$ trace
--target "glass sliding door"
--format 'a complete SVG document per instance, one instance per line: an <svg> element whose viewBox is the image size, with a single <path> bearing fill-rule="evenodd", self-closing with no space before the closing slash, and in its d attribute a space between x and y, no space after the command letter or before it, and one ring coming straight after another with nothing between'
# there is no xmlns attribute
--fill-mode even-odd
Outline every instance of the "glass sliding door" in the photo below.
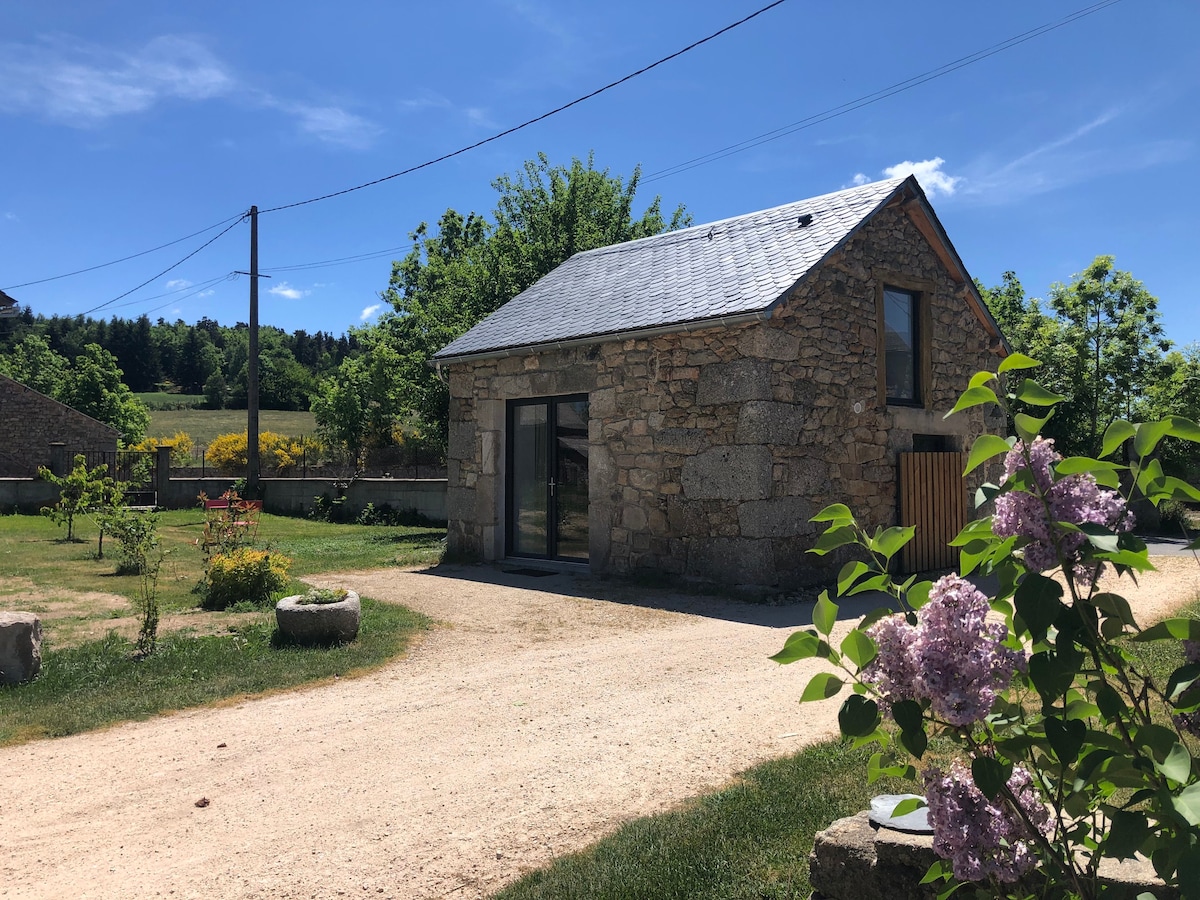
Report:
<svg viewBox="0 0 1200 900"><path fill-rule="evenodd" d="M507 538L509 555L582 561L588 560L588 400L583 396L510 402L508 413L508 507Z"/></svg>

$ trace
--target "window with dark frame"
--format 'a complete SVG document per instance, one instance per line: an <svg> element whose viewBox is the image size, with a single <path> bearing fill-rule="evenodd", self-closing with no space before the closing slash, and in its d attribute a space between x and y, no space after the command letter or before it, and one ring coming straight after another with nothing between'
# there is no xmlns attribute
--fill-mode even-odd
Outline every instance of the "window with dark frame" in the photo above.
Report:
<svg viewBox="0 0 1200 900"><path fill-rule="evenodd" d="M919 295L915 292L885 286L883 294L884 306L885 341L884 346L887 402L911 405L920 405L920 365L918 317Z"/></svg>

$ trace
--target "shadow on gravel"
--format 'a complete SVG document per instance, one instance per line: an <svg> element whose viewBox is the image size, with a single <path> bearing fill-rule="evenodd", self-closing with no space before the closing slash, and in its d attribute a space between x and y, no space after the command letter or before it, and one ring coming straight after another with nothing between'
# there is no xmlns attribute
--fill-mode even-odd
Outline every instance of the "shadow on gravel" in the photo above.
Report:
<svg viewBox="0 0 1200 900"><path fill-rule="evenodd" d="M591 577L587 574L540 570L535 567L514 563L501 566L478 564L443 564L411 573L415 575L439 577L643 607L771 628L795 628L811 625L813 604L821 588L814 589L804 600L781 603L751 597L740 598L732 593L724 595L682 585L645 585L631 579ZM873 592L847 599L839 605L839 620L856 619L890 601L886 595Z"/></svg>

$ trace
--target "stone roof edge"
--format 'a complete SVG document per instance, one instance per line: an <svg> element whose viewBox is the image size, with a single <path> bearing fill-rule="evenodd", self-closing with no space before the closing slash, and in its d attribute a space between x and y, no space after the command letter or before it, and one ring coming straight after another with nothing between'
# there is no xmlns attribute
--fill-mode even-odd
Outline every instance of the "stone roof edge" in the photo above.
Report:
<svg viewBox="0 0 1200 900"><path fill-rule="evenodd" d="M963 297L986 329L999 339L1003 352L1006 356L1012 352L1012 348L998 323L992 315L976 286L974 281L915 176L909 176L905 183L910 181L914 194L911 201L917 203L935 230L936 237L960 271L964 282Z"/></svg>
<svg viewBox="0 0 1200 900"><path fill-rule="evenodd" d="M24 390L35 394L79 416L86 418L115 433L119 440L124 434L113 426L72 407L34 389L8 376L0 374L0 379L10 382Z"/></svg>
<svg viewBox="0 0 1200 900"><path fill-rule="evenodd" d="M601 332L569 339L496 348L446 357L433 357L426 363L436 369L446 365L526 355L611 341L630 339L644 339L669 334L685 333L723 326L729 327L759 321L764 321L770 316L770 308L737 314L684 320L679 322L613 332Z"/></svg>

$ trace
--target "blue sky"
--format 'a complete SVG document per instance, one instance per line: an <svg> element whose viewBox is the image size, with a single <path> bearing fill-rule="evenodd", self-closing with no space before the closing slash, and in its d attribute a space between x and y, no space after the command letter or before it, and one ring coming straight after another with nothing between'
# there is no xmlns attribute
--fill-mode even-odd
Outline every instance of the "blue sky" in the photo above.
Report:
<svg viewBox="0 0 1200 900"><path fill-rule="evenodd" d="M1016 0L1000 4L788 1L725 36L551 119L444 163L350 195L260 217L260 264L263 270L388 251L352 264L280 271L262 284L261 321L291 330L343 332L378 315L392 260L405 254L412 229L446 210L491 212L494 179L544 150L556 164L594 152L597 165L623 175L642 165L641 202L661 194L666 210L682 202L699 224L915 169L969 271L990 285L1012 268L1036 297L1107 252L1158 296L1169 336L1179 344L1200 340L1195 268L1200 242L1196 223L1200 7L1194 0L1127 0L896 96L676 174L655 174L851 101L1085 8L1088 0ZM118 265L38 285L14 286L132 254L192 233L257 205L265 209L369 181L466 145L549 110L679 49L767 4L767 0L608 0L447 0L441 3L195 2L9 0L0 17L0 286L38 313L78 314L104 304L190 253L219 229ZM246 321L248 279L224 280L248 265L248 227L242 223L176 269L92 315Z"/></svg>

